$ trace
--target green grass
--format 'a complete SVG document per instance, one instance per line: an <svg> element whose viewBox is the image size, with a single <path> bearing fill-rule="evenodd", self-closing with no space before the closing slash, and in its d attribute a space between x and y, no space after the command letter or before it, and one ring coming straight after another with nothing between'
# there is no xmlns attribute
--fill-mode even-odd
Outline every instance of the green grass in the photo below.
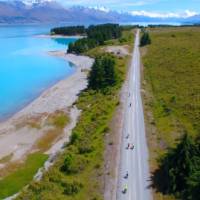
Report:
<svg viewBox="0 0 200 200"><path fill-rule="evenodd" d="M48 119L49 123L56 127L56 128L60 128L62 129L66 126L69 121L69 118L67 114L63 112L59 111L55 112L54 114L50 115Z"/></svg>
<svg viewBox="0 0 200 200"><path fill-rule="evenodd" d="M134 38L134 31L132 30L125 30L127 31L123 31L122 34L121 38L119 39L117 39L106 41L106 43L104 44L109 45L130 45L130 47L132 47Z"/></svg>
<svg viewBox="0 0 200 200"><path fill-rule="evenodd" d="M150 145L151 151L151 158L154 164L156 163L156 159L166 152L166 148L175 145L175 141L186 131L191 135L194 136L200 133L200 73L200 28L194 28L162 28L150 29L150 33L152 44L147 47L147 52L143 59L144 67L144 78L147 83L143 85L146 91L145 102L147 112L152 112L153 116L153 121L148 121L148 115L147 120L149 124L153 124L154 128L156 128L155 134L152 134L152 130L148 130L149 140L152 145ZM161 197L157 197L154 199L165 199L161 194Z"/></svg>
<svg viewBox="0 0 200 200"><path fill-rule="evenodd" d="M127 45L130 52L131 52L133 48L134 34L135 31L134 30L130 30L128 31L123 31L122 34L121 38L117 39L109 40L105 42L105 45L100 46L102 47L97 47L92 49L85 53L85 55L86 55L90 56L95 57L104 52L103 49L105 48L103 47L110 46L114 45L121 46Z"/></svg>
<svg viewBox="0 0 200 200"><path fill-rule="evenodd" d="M63 133L64 128L66 127L70 120L68 114L62 111L57 111L48 116L46 124L53 126L52 127L51 129L46 131L44 135L37 140L34 146L35 146L36 149L39 149L40 152L44 152L48 150L52 145Z"/></svg>
<svg viewBox="0 0 200 200"><path fill-rule="evenodd" d="M72 134L73 135L71 143L68 145L63 154L61 154L56 162L47 174L46 172L41 182L32 182L29 187L30 188L24 190L22 195L21 195L16 199L28 199L35 200L39 199L52 200L56 200L60 199L65 200L99 200L103 199L103 174L105 142L105 134L109 132L109 124L112 119L115 110L119 103L119 92L123 83L127 69L127 65L129 57L120 58L114 57L116 62L116 69L118 76L118 81L116 86L109 92L105 94L91 90L82 91L76 104L82 111L79 121ZM68 184L77 185L81 185L80 191L78 193L71 195L67 195L65 191ZM73 158L70 164L68 164L70 169L74 169L69 174L61 170L61 169L68 154ZM101 53L101 46L95 50L97 51L92 50L86 54L92 56L96 56L97 52Z"/></svg>
<svg viewBox="0 0 200 200"><path fill-rule="evenodd" d="M13 153L12 153L8 155L3 157L3 158L0 159L0 163L2 164L6 163L10 161L13 155Z"/></svg>
<svg viewBox="0 0 200 200"><path fill-rule="evenodd" d="M47 155L46 155L39 153L36 153L29 155L25 162L25 163L22 164L21 167L14 172L4 178L0 180L0 199L10 196L16 193L22 188L30 182L37 171L43 164L47 158Z"/></svg>

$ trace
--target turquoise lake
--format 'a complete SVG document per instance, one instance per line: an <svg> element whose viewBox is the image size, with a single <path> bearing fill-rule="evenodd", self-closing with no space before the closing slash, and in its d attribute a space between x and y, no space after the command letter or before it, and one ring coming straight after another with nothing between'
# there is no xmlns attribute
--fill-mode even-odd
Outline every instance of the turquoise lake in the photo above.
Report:
<svg viewBox="0 0 200 200"><path fill-rule="evenodd" d="M0 29L0 120L5 119L9 117L29 103L41 94L46 89L60 80L72 74L75 70L72 64L69 63L62 59L50 56L46 53L49 51L56 50L64 50L70 42L75 41L75 39L58 38L56 39L35 37L39 34L44 34L49 33L50 27L32 26L1 26Z"/></svg>

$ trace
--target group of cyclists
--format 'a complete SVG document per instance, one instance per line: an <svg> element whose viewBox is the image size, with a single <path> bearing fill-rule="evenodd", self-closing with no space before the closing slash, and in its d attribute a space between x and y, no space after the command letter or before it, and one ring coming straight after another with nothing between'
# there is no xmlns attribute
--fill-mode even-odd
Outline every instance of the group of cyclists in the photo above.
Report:
<svg viewBox="0 0 200 200"><path fill-rule="evenodd" d="M128 143L127 145L127 149L126 147L127 151L129 149L133 150L134 148L134 144L132 144ZM129 185L125 184L123 189L122 192L123 193L125 194L126 193L128 189L128 186ZM124 177L126 179L128 179L129 173L128 175L128 171L127 171ZM129 136L131 135L127 134L126 139L129 139ZM130 108L132 104L130 102L129 106ZM130 92L128 96L130 97Z"/></svg>
<svg viewBox="0 0 200 200"><path fill-rule="evenodd" d="M127 149L129 149L133 150L134 149L134 145L129 143L128 142Z"/></svg>
<svg viewBox="0 0 200 200"><path fill-rule="evenodd" d="M126 193L128 189L128 185L126 184L125 184L123 189L122 192L123 193L125 194ZM126 149L130 149L133 150L134 149L134 145L129 143L128 144ZM128 179L128 175L129 177L128 171L127 171L124 177L126 179ZM127 140L129 137L129 133L126 137Z"/></svg>

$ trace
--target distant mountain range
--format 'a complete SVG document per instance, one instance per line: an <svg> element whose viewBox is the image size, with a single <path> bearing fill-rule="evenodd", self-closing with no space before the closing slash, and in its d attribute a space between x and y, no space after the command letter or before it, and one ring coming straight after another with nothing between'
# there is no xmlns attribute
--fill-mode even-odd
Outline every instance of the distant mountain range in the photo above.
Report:
<svg viewBox="0 0 200 200"><path fill-rule="evenodd" d="M200 24L200 15L199 14L192 17L190 17L184 20L184 23L188 24L186 23L191 24Z"/></svg>
<svg viewBox="0 0 200 200"><path fill-rule="evenodd" d="M104 9L93 8L79 7L66 8L59 4L58 2L50 0L26 0L22 1L18 0L19 1L0 1L0 24L16 24L45 23L49 24L56 23L69 23L73 24L74 23L78 24L89 23L100 23L111 22L124 23L137 22L156 23L154 22L160 23L175 22L180 23L189 22L187 23L193 22L197 23L200 22L200 17L199 15L189 18L185 19L177 18L160 18L150 17L139 15L133 15L129 13L120 13L115 11L111 11Z"/></svg>

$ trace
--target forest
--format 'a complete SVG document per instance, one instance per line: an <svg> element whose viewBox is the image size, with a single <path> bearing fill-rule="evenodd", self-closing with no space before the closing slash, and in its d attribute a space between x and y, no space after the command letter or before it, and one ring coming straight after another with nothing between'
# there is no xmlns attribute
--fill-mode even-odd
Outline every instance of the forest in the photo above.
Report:
<svg viewBox="0 0 200 200"><path fill-rule="evenodd" d="M69 26L67 27L57 27L50 30L51 35L64 35L68 36L75 35L82 35L86 34L86 30L84 26Z"/></svg>
<svg viewBox="0 0 200 200"><path fill-rule="evenodd" d="M117 24L103 24L101 25L92 25L87 28L86 31L87 38L84 38L80 39L73 43L70 43L68 49L68 53L73 53L80 54L93 48L94 48L99 45L103 45L106 40L116 39L121 37L122 33L121 27Z"/></svg>

